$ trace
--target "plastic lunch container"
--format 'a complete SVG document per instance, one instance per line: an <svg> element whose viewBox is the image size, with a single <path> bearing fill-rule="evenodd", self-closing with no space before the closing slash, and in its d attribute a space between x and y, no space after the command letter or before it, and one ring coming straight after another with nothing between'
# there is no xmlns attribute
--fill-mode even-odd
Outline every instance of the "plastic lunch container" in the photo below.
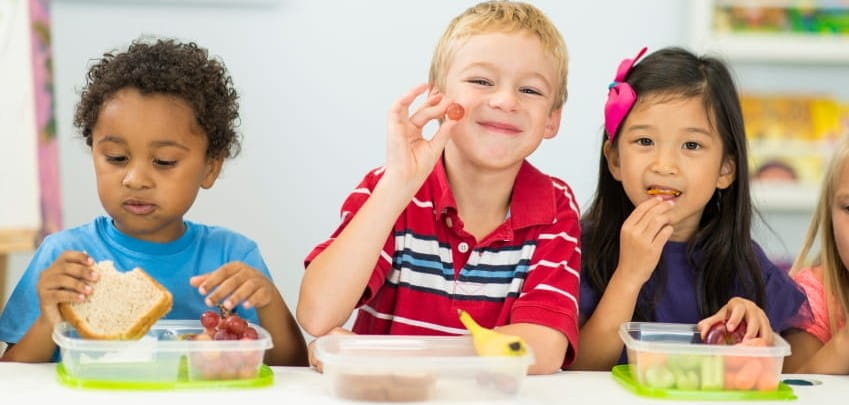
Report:
<svg viewBox="0 0 849 405"><path fill-rule="evenodd" d="M317 359L322 362L324 378L334 396L345 399L372 401L472 400L502 399L515 397L520 390L528 368L533 362L533 355L529 352L523 356L509 357L477 356L470 336L333 335L319 338L316 342L315 351Z"/></svg>
<svg viewBox="0 0 849 405"><path fill-rule="evenodd" d="M92 382L108 387L110 383L153 383L147 387L156 388L158 383L178 383L212 381L256 379L260 371L265 350L272 347L270 334L259 325L248 324L257 330L258 340L193 341L189 338L204 331L198 320L160 320L154 324L146 335L138 340L94 340L81 338L70 324L62 322L55 326L52 337L61 350L61 374L67 379L81 384ZM133 386L119 386L123 388L133 388Z"/></svg>
<svg viewBox="0 0 849 405"><path fill-rule="evenodd" d="M718 345L701 343L699 333L694 324L628 322L621 325L618 333L626 346L631 375L640 388L674 391L729 391L767 393L778 391L784 357L790 354L789 344L780 336L776 334L772 346Z"/></svg>

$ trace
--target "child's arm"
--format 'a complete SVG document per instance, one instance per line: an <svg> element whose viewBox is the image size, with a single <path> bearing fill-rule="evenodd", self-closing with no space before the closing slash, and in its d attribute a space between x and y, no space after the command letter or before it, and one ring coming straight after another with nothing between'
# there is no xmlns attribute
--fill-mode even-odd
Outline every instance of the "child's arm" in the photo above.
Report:
<svg viewBox="0 0 849 405"><path fill-rule="evenodd" d="M383 175L366 201L344 229L328 247L311 261L303 277L297 309L297 318L304 329L313 336L322 336L346 321L360 299L396 221L432 170L441 155L455 121L446 120L430 141L422 138L422 129L429 121L442 117L448 104L439 94L431 94L423 106L410 116L408 111L411 104L428 86L421 85L406 94L393 105L388 118L387 160Z"/></svg>
<svg viewBox="0 0 849 405"><path fill-rule="evenodd" d="M275 285L265 274L242 262L231 262L208 274L193 277L189 280L191 285L197 287L202 295L206 295L206 305L214 306L223 300L223 304L228 310L240 305L246 308L256 307L260 325L270 333L273 347L265 353L265 363L274 366L307 366L307 355L305 342L298 326Z"/></svg>
<svg viewBox="0 0 849 405"><path fill-rule="evenodd" d="M520 337L530 346L535 356L535 363L528 368L528 373L535 375L551 374L560 370L569 346L569 342L566 336L561 332L555 329L537 324L525 323L516 323L494 328L499 332Z"/></svg>
<svg viewBox="0 0 849 405"><path fill-rule="evenodd" d="M577 357L571 368L578 370L586 370L609 371L618 361L622 353L623 343L618 334L618 330L621 324L632 319L639 293L643 283L634 280L624 275L625 271L620 264L610 280L595 310L582 326L580 330L580 343Z"/></svg>
<svg viewBox="0 0 849 405"><path fill-rule="evenodd" d="M62 302L80 302L84 300L86 295L91 294L92 290L89 283L96 280L96 274L89 268L95 263L86 253L74 251L65 251L45 270L40 274L37 285L40 307L40 314L27 332L16 344L10 345L5 354L0 357L0 361L31 362L47 362L51 360L56 347L52 339L53 326L63 320L57 305Z"/></svg>
<svg viewBox="0 0 849 405"><path fill-rule="evenodd" d="M849 323L836 333L824 344L815 336L807 332L795 329L787 333L785 337L791 346L791 356L785 359L783 371L787 373L845 374L849 374Z"/></svg>
<svg viewBox="0 0 849 405"><path fill-rule="evenodd" d="M580 343L577 357L572 369L579 369L609 371L622 355L623 343L617 333L621 324L632 319L641 288L650 277L660 259L663 247L674 231L666 214L674 205L659 198L652 198L638 205L623 224L620 234L620 253L618 265L603 293L597 306L580 330Z"/></svg>
<svg viewBox="0 0 849 405"><path fill-rule="evenodd" d="M266 355L265 361L270 365L308 366L305 340L293 315L278 292L271 296L271 303L261 308L256 308L260 324L267 325L267 329L271 335L274 346Z"/></svg>
<svg viewBox="0 0 849 405"><path fill-rule="evenodd" d="M34 363L47 362L51 361L52 356L56 348L56 346L52 339L53 323L43 316L39 316L24 336L17 343L9 345L5 353L0 357L0 361Z"/></svg>

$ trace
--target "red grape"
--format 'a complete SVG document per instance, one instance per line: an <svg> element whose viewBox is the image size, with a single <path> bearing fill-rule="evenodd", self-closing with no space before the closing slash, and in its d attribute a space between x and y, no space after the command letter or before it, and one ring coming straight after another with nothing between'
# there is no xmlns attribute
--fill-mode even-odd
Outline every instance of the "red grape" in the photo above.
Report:
<svg viewBox="0 0 849 405"><path fill-rule="evenodd" d="M243 339L257 340L258 338L258 333L255 329L251 327L247 327L244 332L242 336Z"/></svg>
<svg viewBox="0 0 849 405"><path fill-rule="evenodd" d="M231 334L236 335L237 338L240 337L248 326L245 320L236 315L232 315L226 318L224 326Z"/></svg>
<svg viewBox="0 0 849 405"><path fill-rule="evenodd" d="M211 310L207 310L201 315L200 319L201 323L206 330L214 329L218 326L220 318L219 314Z"/></svg>
<svg viewBox="0 0 849 405"><path fill-rule="evenodd" d="M220 329L215 333L214 337L213 335L214 340L233 340L231 337L231 333L229 332L225 329Z"/></svg>
<svg viewBox="0 0 849 405"><path fill-rule="evenodd" d="M733 345L742 342L746 331L747 325L744 319L738 325L733 332L726 330L725 321L718 322L711 326L707 332L705 337L704 342L710 344L716 344Z"/></svg>
<svg viewBox="0 0 849 405"><path fill-rule="evenodd" d="M461 104L453 103L448 105L446 112L447 117L452 120L458 120L462 118L464 114L464 109Z"/></svg>

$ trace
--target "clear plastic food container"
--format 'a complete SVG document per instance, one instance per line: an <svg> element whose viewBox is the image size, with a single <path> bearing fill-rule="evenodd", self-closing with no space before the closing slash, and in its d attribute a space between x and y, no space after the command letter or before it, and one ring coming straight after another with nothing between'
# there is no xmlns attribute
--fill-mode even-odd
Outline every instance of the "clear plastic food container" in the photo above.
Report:
<svg viewBox="0 0 849 405"><path fill-rule="evenodd" d="M743 344L729 345L703 344L695 324L652 323L628 322L621 325L618 333L626 346L631 375L639 386L660 391L705 391L774 392L779 389L780 378L784 357L790 354L790 347L782 337L775 334L772 346L752 346Z"/></svg>
<svg viewBox="0 0 849 405"><path fill-rule="evenodd" d="M52 338L61 349L61 372L64 378L82 385L89 384L109 388L111 383L151 383L138 388L167 387L167 383L186 383L211 381L256 379L259 375L265 350L272 347L270 334L258 325L250 324L258 333L258 340L192 341L192 337L204 330L199 321L189 320L161 320L154 324L145 336L138 340L94 340L81 338L73 327L65 321L55 325ZM133 384L119 385L115 388L134 388Z"/></svg>
<svg viewBox="0 0 849 405"><path fill-rule="evenodd" d="M332 393L339 398L354 400L373 401L473 400L503 399L515 397L519 392L529 367L534 361L530 351L523 356L509 357L477 356L470 336L416 336L334 335L319 338L316 342L315 351L317 359L322 362L324 375Z"/></svg>

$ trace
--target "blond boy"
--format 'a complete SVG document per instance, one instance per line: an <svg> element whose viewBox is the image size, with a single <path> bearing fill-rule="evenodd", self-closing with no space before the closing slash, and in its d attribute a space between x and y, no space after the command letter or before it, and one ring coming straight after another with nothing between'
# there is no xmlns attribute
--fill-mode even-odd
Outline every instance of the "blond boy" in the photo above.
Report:
<svg viewBox="0 0 849 405"><path fill-rule="evenodd" d="M578 207L567 183L542 173L525 160L543 140L556 136L566 95L567 54L561 35L547 18L532 5L516 2L491 1L472 6L452 21L435 49L428 84L416 87L398 100L389 111L386 166L369 172L342 205L342 223L331 237L308 254L296 315L304 329L314 336L350 332L340 329L355 308L359 310L352 332L364 334L455 335L467 333L457 317L457 309L465 309L484 326L522 337L531 346L537 361L528 371L537 374L553 373L572 362L577 344L577 300L580 263ZM459 120L444 119L448 105L459 103L466 113ZM430 141L422 137L422 128L433 119L442 123ZM427 89L428 95L422 106L409 113L411 103Z"/></svg>

